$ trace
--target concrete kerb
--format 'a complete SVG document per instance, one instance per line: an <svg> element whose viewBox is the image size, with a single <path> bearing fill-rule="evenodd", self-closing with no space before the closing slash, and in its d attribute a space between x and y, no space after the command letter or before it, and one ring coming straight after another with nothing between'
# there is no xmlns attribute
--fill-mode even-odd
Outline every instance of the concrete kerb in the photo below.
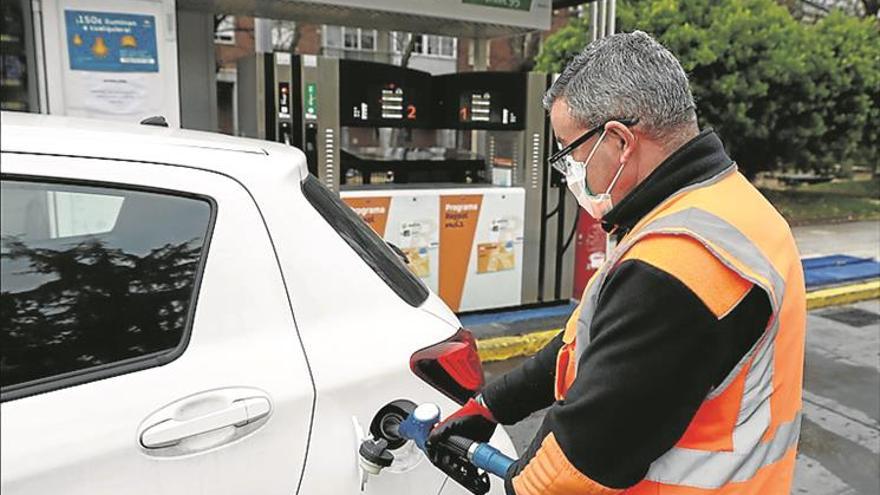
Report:
<svg viewBox="0 0 880 495"><path fill-rule="evenodd" d="M483 362L500 361L516 357L533 355L557 335L562 329L554 329L531 332L524 335L498 337L478 340L477 345L480 357ZM864 300L880 298L880 279L843 286L812 291L807 293L807 309L811 310L831 306L849 304Z"/></svg>
<svg viewBox="0 0 880 495"><path fill-rule="evenodd" d="M829 306L849 304L864 300L880 298L880 279L870 280L870 281L808 292L807 297L807 306L808 310L816 309Z"/></svg>

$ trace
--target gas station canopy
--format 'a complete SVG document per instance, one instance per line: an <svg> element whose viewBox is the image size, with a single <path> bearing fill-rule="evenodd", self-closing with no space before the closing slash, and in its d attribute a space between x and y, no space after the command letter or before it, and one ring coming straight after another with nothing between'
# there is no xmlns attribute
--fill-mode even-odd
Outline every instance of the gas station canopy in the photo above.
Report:
<svg viewBox="0 0 880 495"><path fill-rule="evenodd" d="M325 0L321 1L299 0L177 0L178 9L231 14L247 15L280 20L292 20L309 23L342 25L375 29L437 34L467 38L486 39L549 30L551 22L552 0Z"/></svg>

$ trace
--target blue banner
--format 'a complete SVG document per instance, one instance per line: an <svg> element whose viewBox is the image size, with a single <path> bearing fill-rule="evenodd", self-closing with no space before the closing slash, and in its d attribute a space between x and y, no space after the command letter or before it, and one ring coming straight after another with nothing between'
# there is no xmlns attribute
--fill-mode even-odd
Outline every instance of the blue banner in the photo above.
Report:
<svg viewBox="0 0 880 495"><path fill-rule="evenodd" d="M158 72L158 57L156 35L155 16L147 15L65 10L67 42L71 70L111 72Z"/></svg>

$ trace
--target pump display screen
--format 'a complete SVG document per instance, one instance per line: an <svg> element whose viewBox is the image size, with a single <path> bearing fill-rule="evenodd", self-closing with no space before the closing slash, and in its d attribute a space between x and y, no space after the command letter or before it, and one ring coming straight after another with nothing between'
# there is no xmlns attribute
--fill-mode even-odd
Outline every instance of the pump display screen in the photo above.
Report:
<svg viewBox="0 0 880 495"><path fill-rule="evenodd" d="M516 124L520 116L506 108L499 105L492 106L493 98L493 93L489 91L483 92L475 91L469 93L465 91L459 95L458 115L460 123L480 123L510 125ZM493 100L498 101L497 97Z"/></svg>
<svg viewBox="0 0 880 495"><path fill-rule="evenodd" d="M383 64L349 60L339 60L340 93L340 123L344 126L367 127L431 127L432 121L431 74L420 71Z"/></svg>
<svg viewBox="0 0 880 495"><path fill-rule="evenodd" d="M438 112L443 128L471 129L520 130L525 126L525 73L475 72L473 73L458 73L435 77L434 87L438 97Z"/></svg>

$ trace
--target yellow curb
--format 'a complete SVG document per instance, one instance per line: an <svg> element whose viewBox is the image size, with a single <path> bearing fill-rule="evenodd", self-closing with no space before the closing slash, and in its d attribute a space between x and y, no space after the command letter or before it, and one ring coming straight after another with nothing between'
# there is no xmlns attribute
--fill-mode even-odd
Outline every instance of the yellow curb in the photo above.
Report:
<svg viewBox="0 0 880 495"><path fill-rule="evenodd" d="M850 304L856 302L871 299L880 298L880 280L872 280L867 282L809 292L807 295L807 309L811 310L836 305Z"/></svg>
<svg viewBox="0 0 880 495"><path fill-rule="evenodd" d="M496 337L477 341L477 345L480 358L484 362L500 361L515 357L532 355L542 348L562 330L560 329L531 332L525 335Z"/></svg>
<svg viewBox="0 0 880 495"><path fill-rule="evenodd" d="M478 340L477 345L480 358L484 362L501 361L516 357L533 355L542 348L562 330L560 329L531 332L525 335L498 337ZM814 291L807 293L807 309L811 310L836 305L850 304L856 302L871 299L880 298L880 280L873 280L868 282Z"/></svg>

